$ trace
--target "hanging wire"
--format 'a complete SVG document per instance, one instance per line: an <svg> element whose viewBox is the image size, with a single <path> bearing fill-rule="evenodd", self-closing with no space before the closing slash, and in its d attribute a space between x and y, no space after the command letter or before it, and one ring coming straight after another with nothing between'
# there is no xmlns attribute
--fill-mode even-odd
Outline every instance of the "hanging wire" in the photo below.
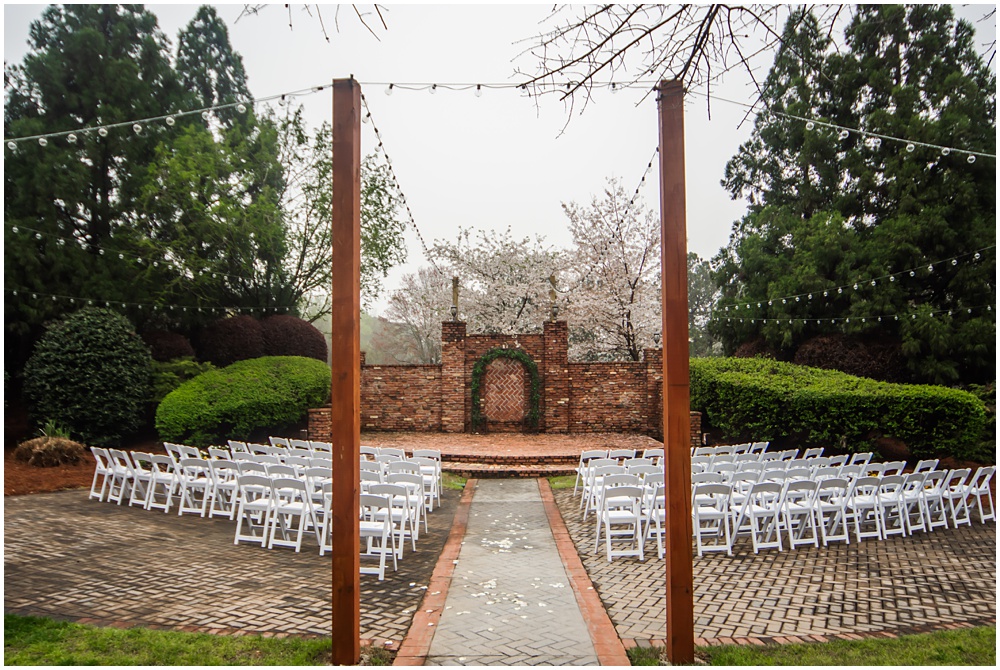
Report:
<svg viewBox="0 0 1000 670"><path fill-rule="evenodd" d="M819 325L823 323L835 324L839 323L848 324L853 322L857 324L878 323L891 320L897 322L909 316L911 320L917 320L917 314L912 312L903 313L886 313L874 315L843 317L808 318L798 317L738 317L734 316L718 317L721 321L723 317L727 323L775 323L792 325L796 322L805 325L812 323ZM951 316L957 313L971 314L975 312L991 313L994 308L992 304L965 307L955 307L948 309L935 309L928 313L930 317L946 315Z"/></svg>
<svg viewBox="0 0 1000 670"><path fill-rule="evenodd" d="M805 123L808 130L812 130L818 126L838 131L839 139L843 140L852 134L867 138L876 138L881 141L888 141L903 144L910 153L918 146L933 149L945 155L952 153L985 158L996 158L996 154L975 150L966 149L917 141L836 124L819 119L799 116L780 111L765 109L761 111L755 111L755 104L723 98L714 94L710 96L706 93L690 91L690 94L709 98L713 101L718 101L746 108L759 117L767 114Z"/></svg>
<svg viewBox="0 0 1000 670"><path fill-rule="evenodd" d="M416 233L422 249L425 256L439 275L444 276L444 274L430 253L424 238L417 224L407 199L393 167L392 162L385 148L381 133L371 114L370 107L365 96L362 91L361 99L364 110L364 120L370 123L372 127L377 140L376 153L382 153L397 190L400 194L402 202L406 210L410 225Z"/></svg>
<svg viewBox="0 0 1000 670"><path fill-rule="evenodd" d="M61 301L66 301L72 305L95 306L104 306L110 308L120 307L124 309L130 307L141 308L149 308L153 311L179 310L183 312L215 313L219 312L224 313L232 311L241 312L269 312L292 311L295 306L258 307L234 306L225 306L207 307L195 305L185 305L100 299L47 293L24 287L16 287L5 286L4 290L19 298L24 298L29 296L33 299L49 298L52 302Z"/></svg>
<svg viewBox="0 0 1000 670"><path fill-rule="evenodd" d="M755 301L758 308L770 306L779 301L783 304L790 302L802 302L803 297L808 301L812 301L816 297L828 298L830 293L842 294L848 290L856 291L869 286L876 286L884 282L894 283L896 279L908 275L912 277L918 272L928 271L933 273L935 266L957 265L960 259L971 257L973 262L979 261L984 252L995 249L996 245L990 245L979 249L917 266L897 272L876 277L859 278L842 285L830 287L783 296L767 298L767 301ZM754 303L743 300L739 300L730 305L723 305L723 312L728 312L731 305L736 312L744 303L747 309L752 309Z"/></svg>

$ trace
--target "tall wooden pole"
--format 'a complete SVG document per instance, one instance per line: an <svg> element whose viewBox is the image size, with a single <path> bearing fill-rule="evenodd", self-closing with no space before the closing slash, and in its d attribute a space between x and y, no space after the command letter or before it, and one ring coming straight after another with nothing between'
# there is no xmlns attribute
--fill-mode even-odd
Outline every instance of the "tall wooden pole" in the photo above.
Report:
<svg viewBox="0 0 1000 670"><path fill-rule="evenodd" d="M360 133L361 110L360 85L352 79L333 80L332 147L332 306L331 323L332 382L331 395L331 439L333 447L331 524L332 558L332 663L342 665L356 665L360 659L360 547L359 524L360 390Z"/></svg>
<svg viewBox="0 0 1000 670"><path fill-rule="evenodd" d="M660 177L663 366L663 425L665 456L666 531L665 536L666 582L666 652L671 664L689 664L694 662L691 485L688 312L683 103L684 95L682 81L662 81L658 87Z"/></svg>

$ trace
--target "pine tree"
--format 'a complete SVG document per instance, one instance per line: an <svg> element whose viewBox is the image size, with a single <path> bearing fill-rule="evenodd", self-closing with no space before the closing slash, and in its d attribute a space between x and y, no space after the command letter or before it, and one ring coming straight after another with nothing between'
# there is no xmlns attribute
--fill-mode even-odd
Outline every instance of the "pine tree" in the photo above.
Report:
<svg viewBox="0 0 1000 670"><path fill-rule="evenodd" d="M995 151L995 80L974 49L972 26L954 19L950 6L859 6L845 33L845 49L835 52L808 11L792 15L763 93L769 111L757 118L753 136L727 166L724 184L734 197L747 196L751 210L735 227L728 247L715 258L716 278L724 297L712 325L729 349L759 337L789 357L804 340L819 334L841 332L849 336L897 342L911 379L941 383L992 379L995 375L995 314L989 307L995 304L995 160L981 159L969 164L967 156L823 127L808 128L804 119L815 119L868 133L990 153Z"/></svg>

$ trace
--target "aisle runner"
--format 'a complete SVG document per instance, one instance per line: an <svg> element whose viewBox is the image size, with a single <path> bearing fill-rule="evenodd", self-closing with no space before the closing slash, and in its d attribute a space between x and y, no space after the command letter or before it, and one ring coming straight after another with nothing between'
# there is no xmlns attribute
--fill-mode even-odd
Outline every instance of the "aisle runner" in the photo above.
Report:
<svg viewBox="0 0 1000 670"><path fill-rule="evenodd" d="M480 480L472 503L467 531L441 620L435 633L425 665L598 665L597 657L551 533L535 479L509 480Z"/></svg>

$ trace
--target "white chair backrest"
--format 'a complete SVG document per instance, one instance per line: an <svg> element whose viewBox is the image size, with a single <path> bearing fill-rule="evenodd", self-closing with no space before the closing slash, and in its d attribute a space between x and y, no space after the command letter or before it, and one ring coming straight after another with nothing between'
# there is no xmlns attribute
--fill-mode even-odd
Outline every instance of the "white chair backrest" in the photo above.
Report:
<svg viewBox="0 0 1000 670"><path fill-rule="evenodd" d="M266 464L250 460L240 461L238 459L237 463L240 469L240 473L243 475L254 474L266 475L267 471Z"/></svg>
<svg viewBox="0 0 1000 670"><path fill-rule="evenodd" d="M883 474L886 475L897 475L902 474L906 465L906 461L891 461L884 463Z"/></svg>
<svg viewBox="0 0 1000 670"><path fill-rule="evenodd" d="M363 455L372 456L373 458L380 454L379 448L371 446L365 445L360 445L360 453Z"/></svg>
<svg viewBox="0 0 1000 670"><path fill-rule="evenodd" d="M635 449L613 449L609 451L608 458L613 459L630 459L635 457Z"/></svg>
<svg viewBox="0 0 1000 670"><path fill-rule="evenodd" d="M937 467L939 460L937 459L928 459L926 460L919 460L914 468L914 472L929 472L934 471Z"/></svg>
<svg viewBox="0 0 1000 670"><path fill-rule="evenodd" d="M219 447L209 447L208 452L211 459L231 460L231 455L228 449L224 449Z"/></svg>
<svg viewBox="0 0 1000 670"><path fill-rule="evenodd" d="M841 467L847 463L848 457L847 455L839 455L835 456L829 457L829 466L834 467Z"/></svg>
<svg viewBox="0 0 1000 670"><path fill-rule="evenodd" d="M267 475L273 478L279 477L286 478L294 478L298 475L296 469L290 465L279 463L273 464L269 463L265 464Z"/></svg>
<svg viewBox="0 0 1000 670"><path fill-rule="evenodd" d="M289 447L289 439L285 437L281 437L269 436L268 440L271 446L278 446Z"/></svg>
<svg viewBox="0 0 1000 670"><path fill-rule="evenodd" d="M256 454L264 454L266 455L271 453L271 449L270 445L266 445L258 443L248 443L247 446L250 452Z"/></svg>
<svg viewBox="0 0 1000 670"><path fill-rule="evenodd" d="M802 456L803 459L819 457L823 457L824 447L815 447L813 448L807 448L804 452Z"/></svg>
<svg viewBox="0 0 1000 670"><path fill-rule="evenodd" d="M245 442L238 441L232 440L228 440L228 444L229 448L232 453L243 452L250 452Z"/></svg>
<svg viewBox="0 0 1000 670"><path fill-rule="evenodd" d="M721 484L725 482L725 478L723 474L714 472L701 472L703 473L692 474L691 478L692 484L713 483Z"/></svg>
<svg viewBox="0 0 1000 670"><path fill-rule="evenodd" d="M384 455L391 455L397 457L397 459L405 459L406 455L404 450L400 448L388 447L381 447L380 453Z"/></svg>
<svg viewBox="0 0 1000 670"><path fill-rule="evenodd" d="M419 475L421 474L419 464L409 461L399 460L391 462L386 465L386 470L387 474L404 473Z"/></svg>
<svg viewBox="0 0 1000 670"><path fill-rule="evenodd" d="M310 444L309 440L295 439L289 439L288 444L288 448L297 448L309 450L311 451Z"/></svg>

